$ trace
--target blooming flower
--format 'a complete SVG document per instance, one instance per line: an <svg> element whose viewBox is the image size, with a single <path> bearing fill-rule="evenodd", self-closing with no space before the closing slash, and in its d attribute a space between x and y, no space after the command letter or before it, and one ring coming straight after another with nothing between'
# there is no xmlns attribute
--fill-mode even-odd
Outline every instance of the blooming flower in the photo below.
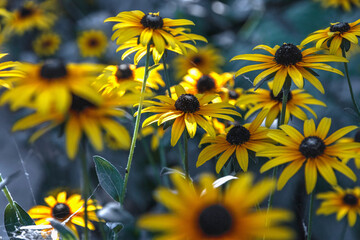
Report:
<svg viewBox="0 0 360 240"><path fill-rule="evenodd" d="M208 104L218 95L194 95L186 93L182 86L178 85L174 87L177 95L172 98L165 96L154 97L162 102L148 101L148 103L155 105L145 108L142 112L152 112L158 114L148 117L143 123L143 127L156 122L160 125L171 120L175 120L172 125L171 136L171 145L175 146L186 127L187 131L192 139L195 136L197 127L199 125L212 136L215 136L215 130L211 125L204 117L206 116L224 119L231 121L235 120L226 114L241 116L239 113L232 109L226 109L235 107L226 103L214 103Z"/></svg>
<svg viewBox="0 0 360 240"><path fill-rule="evenodd" d="M329 47L330 54L337 54L340 50L340 54L343 47L346 52L350 50L351 44L358 45L358 37L360 37L360 18L356 21L351 23L343 22L332 23L331 26L321 30L316 31L312 33L306 38L301 42L301 45L305 45L313 41L316 41L316 48L320 49L321 47L325 46Z"/></svg>
<svg viewBox="0 0 360 240"><path fill-rule="evenodd" d="M85 227L84 214L84 207L83 209L84 202L79 194L74 194L68 197L65 191L57 194L56 198L50 195L44 199L47 206L38 205L31 208L28 213L32 219L38 219L34 222L38 225L49 225L50 223L47 219L52 218L65 223L77 236L78 234L75 225ZM93 203L95 202L91 199L87 201L87 208L88 220L87 225L90 230L95 230L95 227L91 221L100 222L96 215L96 210L101 209L100 205Z"/></svg>
<svg viewBox="0 0 360 240"><path fill-rule="evenodd" d="M323 200L319 208L316 213L319 215L323 214L324 215L329 215L335 213L337 213L336 219L339 221L347 215L349 225L354 226L356 222L357 216L360 212L360 187L356 187L352 189L343 189L338 186L333 189L336 191L332 191L324 193L317 194L317 198Z"/></svg>
<svg viewBox="0 0 360 240"><path fill-rule="evenodd" d="M61 41L59 34L48 32L42 34L35 39L33 43L33 48L36 54L40 56L50 56L55 54L55 53L59 48Z"/></svg>
<svg viewBox="0 0 360 240"><path fill-rule="evenodd" d="M106 50L108 44L107 42L107 38L104 32L100 30L96 30L92 29L93 30L83 31L81 34L78 38L77 41L78 46L82 57L100 57Z"/></svg>
<svg viewBox="0 0 360 240"><path fill-rule="evenodd" d="M278 209L262 210L256 210L254 207L266 198L274 187L275 183L270 180L264 180L253 185L254 176L250 173L238 175L238 179L233 180L229 185L225 192L213 186L214 176L205 174L200 177L199 185L193 184L190 180L185 178L179 174L176 173L171 175L171 179L176 189L176 192L163 187L158 190L155 195L158 202L162 203L171 212L160 214L148 214L141 217L137 224L142 228L160 233L161 234L153 239L172 239L205 240L262 239L263 237L270 240L278 240L293 239L293 234L288 228L281 226L281 222L288 221L291 219L291 214L287 211Z"/></svg>
<svg viewBox="0 0 360 240"><path fill-rule="evenodd" d="M275 157L268 161L261 167L260 172L264 172L272 168L287 163L291 163L285 167L278 180L278 189L281 190L290 178L305 164L305 180L307 193L309 194L314 190L317 180L317 171L330 184L334 186L337 185L337 180L333 169L337 170L355 182L356 176L351 169L342 162L337 159L348 155L351 150L360 147L359 143L346 144L336 143L336 141L346 134L356 129L356 126L349 126L339 129L328 137L326 137L331 125L331 119L327 118L322 118L316 130L314 120L305 120L304 125L304 136L293 127L288 125L279 126L283 131L275 130L269 133L268 136L275 141L284 146L275 146L271 149L260 151L255 155L265 157Z"/></svg>
<svg viewBox="0 0 360 240"><path fill-rule="evenodd" d="M272 56L261 54L244 54L233 57L230 61L237 60L245 60L258 62L262 62L261 64L251 65L243 67L236 72L235 77L251 71L260 70L265 70L254 79L254 86L259 84L261 85L262 80L268 80L274 77L273 88L274 96L277 96L281 90L287 77L290 77L298 88L303 88L304 83L303 79L306 79L322 93L324 93L323 87L320 81L315 77L313 71L310 69L317 69L336 73L342 75L342 72L321 62L349 62L345 58L326 54L313 54L320 49L311 48L303 50L295 45L289 43L285 43L281 46L276 45L274 48L264 45L258 45L253 49L261 49L269 52Z"/></svg>

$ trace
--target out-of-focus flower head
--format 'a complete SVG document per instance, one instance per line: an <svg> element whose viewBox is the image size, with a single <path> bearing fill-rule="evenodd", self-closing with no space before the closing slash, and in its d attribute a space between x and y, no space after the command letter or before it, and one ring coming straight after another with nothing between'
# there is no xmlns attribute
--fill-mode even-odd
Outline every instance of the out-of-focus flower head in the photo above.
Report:
<svg viewBox="0 0 360 240"><path fill-rule="evenodd" d="M21 7L13 11L6 15L4 19L5 29L7 29L11 32L22 36L25 32L36 28L40 30L49 30L53 25L57 17L54 12L54 8L55 0L48 0L38 4L33 1L25 1Z"/></svg>
<svg viewBox="0 0 360 240"><path fill-rule="evenodd" d="M314 1L318 2L322 2L321 3L324 8L329 8L329 7L333 8L337 8L342 7L343 10L347 11L351 11L352 4L354 8L359 7L360 7L360 1L358 0L314 0Z"/></svg>
<svg viewBox="0 0 360 240"><path fill-rule="evenodd" d="M211 72L221 72L220 66L224 64L225 62L224 58L219 54L218 50L211 46L208 46L199 48L197 52L193 51L189 51L187 55L183 56L178 56L173 60L173 65L176 71L176 75L178 79L184 77L187 73L189 69L194 67L198 69L204 74L208 74Z"/></svg>
<svg viewBox="0 0 360 240"><path fill-rule="evenodd" d="M191 94L212 94L216 93L221 95L229 91L225 85L233 85L234 79L232 73L225 73L219 74L213 71L208 74L202 73L199 69L195 68L188 69L188 74L184 76L183 81L180 82L180 85L184 87L185 91Z"/></svg>
<svg viewBox="0 0 360 240"><path fill-rule="evenodd" d="M335 186L333 191L317 194L317 198L323 200L319 208L316 213L318 215L329 215L337 212L336 220L339 221L347 215L348 224L352 227L355 225L357 219L357 215L360 214L360 187L356 187L352 189L343 189L339 186Z"/></svg>
<svg viewBox="0 0 360 240"><path fill-rule="evenodd" d="M82 57L101 57L105 52L108 46L107 37L104 32L100 30L96 30L92 29L92 30L83 31L79 36L77 39L77 43Z"/></svg>
<svg viewBox="0 0 360 240"><path fill-rule="evenodd" d="M59 36L57 33L47 32L40 35L34 40L33 45L34 52L39 56L51 56L55 54L58 50L61 42L60 34Z"/></svg>
<svg viewBox="0 0 360 240"><path fill-rule="evenodd" d="M220 240L247 239L260 239L264 238L274 240L288 240L293 239L293 232L289 229L280 225L284 222L291 220L292 216L289 212L282 209L258 210L254 207L266 198L274 188L275 184L272 180L266 179L253 185L254 177L251 173L240 174L237 179L232 180L226 190L222 191L220 187L217 188L213 186L215 179L214 175L204 174L200 176L199 184L195 184L190 180L178 173L174 173L170 177L176 189L176 191L162 187L158 189L155 195L157 201L164 205L169 211L168 213L154 214L148 214L141 217L138 222L139 227L160 233L154 238L156 239Z"/></svg>
<svg viewBox="0 0 360 240"><path fill-rule="evenodd" d="M17 121L13 126L12 131L16 131L23 130L41 125L41 128L34 133L29 140L33 142L46 132L58 126L63 127L65 136L65 142L67 154L70 159L74 159L78 151L80 140L84 136L97 151L103 151L103 132L109 136L115 138L125 149L130 147L130 137L126 128L114 119L120 117L124 117L127 113L119 107L128 107L138 103L139 98L139 94L127 94L122 96L114 95L102 95L98 93L100 99L100 103L94 103L76 95L72 95L70 107L67 113L51 113L46 114L37 112L31 114Z"/></svg>
<svg viewBox="0 0 360 240"><path fill-rule="evenodd" d="M100 103L101 99L96 90L89 85L95 79L97 74L104 68L100 65L94 64L85 64L65 63L59 59L46 59L43 63L37 64L24 63L18 66L24 73L24 75L14 80L14 87L3 94L0 100L1 104L9 103L12 111L14 111L22 107L30 106L35 108L41 113L48 113L55 110L64 113L68 111L71 105L72 99L72 95L78 96L96 104Z"/></svg>
<svg viewBox="0 0 360 240"><path fill-rule="evenodd" d="M110 65L105 68L100 76L92 84L97 88L104 94L116 94L123 95L126 91L130 91L138 93L140 92L142 83L144 78L145 67L136 67L136 65L123 63L119 65ZM162 64L150 71L146 84L147 87L153 89L158 90L160 86L164 88L165 84L161 76L158 71L163 69Z"/></svg>

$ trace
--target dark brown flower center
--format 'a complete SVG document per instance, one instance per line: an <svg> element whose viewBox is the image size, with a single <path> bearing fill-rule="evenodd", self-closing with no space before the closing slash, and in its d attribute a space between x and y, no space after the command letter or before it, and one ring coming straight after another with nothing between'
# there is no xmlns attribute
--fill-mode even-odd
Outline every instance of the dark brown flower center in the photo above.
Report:
<svg viewBox="0 0 360 240"><path fill-rule="evenodd" d="M326 147L325 144L322 139L316 136L310 136L305 138L304 139L300 144L299 151L307 158L314 158L323 154Z"/></svg>
<svg viewBox="0 0 360 240"><path fill-rule="evenodd" d="M349 31L351 27L350 26L347 22L341 22L334 25L331 25L330 27L330 31L333 32L339 32L343 33Z"/></svg>
<svg viewBox="0 0 360 240"><path fill-rule="evenodd" d="M47 59L43 64L40 70L40 76L44 78L50 80L59 78L64 77L67 75L67 71L66 66L62 60L58 59Z"/></svg>
<svg viewBox="0 0 360 240"><path fill-rule="evenodd" d="M358 130L355 135L354 140L356 142L360 142L360 130Z"/></svg>
<svg viewBox="0 0 360 240"><path fill-rule="evenodd" d="M47 48L51 47L52 43L52 41L50 40L46 40L44 41L43 41L41 45L43 48Z"/></svg>
<svg viewBox="0 0 360 240"><path fill-rule="evenodd" d="M289 65L293 65L301 61L302 59L302 55L301 51L298 47L293 44L289 44L284 44L276 51L275 56L275 61L279 64L287 66Z"/></svg>
<svg viewBox="0 0 360 240"><path fill-rule="evenodd" d="M276 96L274 96L272 89L270 92L270 96L272 100L279 101L277 102L282 103L283 97L283 91L281 90L279 94ZM292 94L290 90L287 97L287 102L289 102L292 98Z"/></svg>
<svg viewBox="0 0 360 240"><path fill-rule="evenodd" d="M93 39L89 39L88 44L89 47L96 47L100 44L99 43L98 39L92 38Z"/></svg>
<svg viewBox="0 0 360 240"><path fill-rule="evenodd" d="M198 221L200 228L205 235L209 237L219 237L225 234L232 229L233 225L233 220L231 215L229 211L223 206L219 204L215 204L205 208L200 214L198 220Z"/></svg>
<svg viewBox="0 0 360 240"><path fill-rule="evenodd" d="M235 145L240 145L248 141L249 140L251 135L248 129L240 125L239 125L230 129L226 136L226 139L230 144Z"/></svg>
<svg viewBox="0 0 360 240"><path fill-rule="evenodd" d="M232 99L236 99L240 96L239 95L236 91L232 90L229 90L228 95L229 93L229 98Z"/></svg>
<svg viewBox="0 0 360 240"><path fill-rule="evenodd" d="M70 214L70 210L69 206L63 203L57 203L52 209L52 215L55 219L62 220L66 219Z"/></svg>
<svg viewBox="0 0 360 240"><path fill-rule="evenodd" d="M141 20L140 23L146 28L159 29L163 27L163 21L162 17L159 16L151 13L150 14L146 14Z"/></svg>
<svg viewBox="0 0 360 240"><path fill-rule="evenodd" d="M358 203L359 199L353 194L350 194L348 193L344 195L343 200L344 203L351 206L356 206Z"/></svg>
<svg viewBox="0 0 360 240"><path fill-rule="evenodd" d="M215 89L215 82L213 78L208 75L202 75L198 81L196 86L199 93L203 93L208 92L214 89Z"/></svg>
<svg viewBox="0 0 360 240"><path fill-rule="evenodd" d="M190 94L183 94L176 100L175 104L175 108L186 113L193 113L199 110L200 108L200 104L198 100L194 95Z"/></svg>
<svg viewBox="0 0 360 240"><path fill-rule="evenodd" d="M26 18L31 16L32 14L33 16L34 10L33 8L25 7L21 7L19 11L21 19L22 18Z"/></svg>
<svg viewBox="0 0 360 240"><path fill-rule="evenodd" d="M81 112L90 107L94 107L96 106L92 103L76 95L72 95L72 97L71 110L78 112Z"/></svg>
<svg viewBox="0 0 360 240"><path fill-rule="evenodd" d="M192 62L196 65L200 65L203 61L203 59L199 56L195 56L192 60Z"/></svg>
<svg viewBox="0 0 360 240"><path fill-rule="evenodd" d="M127 79L133 76L133 73L131 69L130 70L130 65L128 64L120 64L118 67L117 71L116 71L115 75L119 81L120 80Z"/></svg>

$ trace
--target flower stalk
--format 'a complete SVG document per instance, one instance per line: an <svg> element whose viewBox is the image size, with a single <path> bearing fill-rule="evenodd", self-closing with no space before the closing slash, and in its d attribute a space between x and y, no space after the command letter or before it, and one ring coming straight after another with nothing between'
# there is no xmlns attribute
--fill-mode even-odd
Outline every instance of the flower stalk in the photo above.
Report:
<svg viewBox="0 0 360 240"><path fill-rule="evenodd" d="M308 222L308 227L307 236L307 240L311 240L312 228L313 211L313 207L314 197L315 194L314 193L315 189L311 192L310 197L309 213Z"/></svg>
<svg viewBox="0 0 360 240"><path fill-rule="evenodd" d="M89 186L88 167L87 161L86 146L86 141L85 137L82 141L81 151L80 155L82 170L83 185L82 188L82 197L84 200L84 222L85 226L84 231L84 240L88 240L89 238L88 225L88 205L87 200L89 196Z"/></svg>
<svg viewBox="0 0 360 240"><path fill-rule="evenodd" d="M170 79L166 63L166 58L167 52L166 49L162 57L163 65L164 66L165 78L166 87L170 98L171 98L171 93L170 88L171 86Z"/></svg>
<svg viewBox="0 0 360 240"><path fill-rule="evenodd" d="M128 180L131 168L134 152L135 147L138 134L141 116L142 106L143 108L144 95L146 86L146 82L148 78L149 72L150 49L150 42L147 46L146 58L145 67L144 79L142 83L141 94L136 117L134 130L129 153L124 180L123 186L121 194L121 203L123 204L125 198Z"/></svg>
<svg viewBox="0 0 360 240"><path fill-rule="evenodd" d="M351 82L349 75L348 66L346 62L344 62L345 73L347 80L351 97L353 104L355 108L355 110L359 118L360 118L360 111L355 99ZM346 57L346 52L343 46L342 49L342 54L345 59Z"/></svg>

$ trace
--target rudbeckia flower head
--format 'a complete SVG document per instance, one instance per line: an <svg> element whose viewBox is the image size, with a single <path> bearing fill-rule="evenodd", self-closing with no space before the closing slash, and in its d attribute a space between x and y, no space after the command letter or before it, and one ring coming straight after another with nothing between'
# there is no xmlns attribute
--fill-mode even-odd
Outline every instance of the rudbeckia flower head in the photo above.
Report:
<svg viewBox="0 0 360 240"><path fill-rule="evenodd" d="M253 49L261 49L266 51L271 54L271 56L262 54L245 54L236 56L230 60L246 60L250 61L261 62L260 64L246 66L238 70L234 76L238 76L251 71L260 70L264 70L254 80L253 85L259 87L266 80L274 78L273 85L273 90L274 96L277 96L280 92L287 78L291 78L295 85L299 88L303 88L304 82L304 78L308 80L315 87L322 93L324 93L324 89L321 83L314 75L312 69L317 69L336 73L342 75L342 72L322 62L349 62L345 58L326 54L314 54L320 49L312 48L304 50L302 48L290 43L285 43L281 46L275 46L274 48L264 45L258 45Z"/></svg>
<svg viewBox="0 0 360 240"><path fill-rule="evenodd" d="M261 167L260 172L264 172L274 167L287 163L289 163L284 169L279 178L278 183L278 189L281 190L287 182L295 173L299 171L302 166L305 165L305 180L307 193L310 194L314 190L317 180L318 172L327 182L333 186L337 186L337 179L333 169L338 171L354 181L356 180L356 175L346 164L338 160L351 154L353 150L360 147L360 143L343 144L335 142L348 133L356 129L356 126L348 126L340 129L327 137L331 124L331 119L327 118L323 118L316 129L314 120L305 120L303 129L305 134L302 134L292 126L286 125L279 126L283 131L274 130L267 134L269 137L283 146L275 146L271 149L260 151L255 155L265 157L274 157L268 161Z"/></svg>
<svg viewBox="0 0 360 240"><path fill-rule="evenodd" d="M226 84L232 84L234 81L232 73L227 73L219 74L213 71L208 74L202 73L199 69L195 68L188 69L188 75L184 76L183 80L180 84L188 93L195 94L223 93L227 92Z"/></svg>
<svg viewBox="0 0 360 240"><path fill-rule="evenodd" d="M168 213L156 214L149 214L142 216L137 223L142 228L160 233L153 239L171 239L206 240L261 239L265 237L270 240L286 240L293 239L293 233L288 228L281 226L282 222L291 221L292 215L287 211L279 209L264 210L262 209L256 210L255 206L264 200L274 187L274 182L270 180L263 180L253 185L254 176L248 173L240 175L230 183L228 188L224 191L212 185L215 180L214 176L208 174L204 174L200 176L199 184L195 184L180 174L177 173L170 176L173 183L176 189L176 191L162 187L155 194L157 201L164 205L169 211Z"/></svg>
<svg viewBox="0 0 360 240"><path fill-rule="evenodd" d="M337 212L336 220L339 221L347 215L348 224L352 227L355 225L357 219L357 215L360 214L360 187L356 187L352 189L343 189L338 186L333 189L336 191L333 191L317 194L317 198L323 200L319 208L315 214L322 215L329 215Z"/></svg>
<svg viewBox="0 0 360 240"><path fill-rule="evenodd" d="M359 41L357 37L360 37L360 18L356 21L351 23L345 22L341 22L333 23L328 28L319 30L312 33L306 38L301 42L301 45L305 45L311 42L316 41L316 48L320 49L321 47L329 48L330 54L337 54L341 55L342 48L345 52L349 51L352 45L357 45Z"/></svg>
<svg viewBox="0 0 360 240"><path fill-rule="evenodd" d="M36 219L35 223L38 225L50 225L49 218L52 218L58 221L62 222L66 222L66 226L68 226L78 237L78 234L75 225L85 227L84 214L84 201L79 194L75 194L68 196L65 191L59 193L55 196L50 195L44 199L47 206L38 205L31 208L28 212L31 218ZM87 225L90 230L95 230L95 227L91 221L100 222L96 214L96 210L101 209L100 205L93 203L95 202L91 199L87 201L87 205L88 219Z"/></svg>
<svg viewBox="0 0 360 240"><path fill-rule="evenodd" d="M238 99L237 104L241 106L244 105L249 106L249 110L245 116L246 120L256 112L263 109L270 109L266 117L266 121L265 123L266 127L270 127L275 120L281 113L282 106L283 90L275 97L272 88L272 84L268 83L270 90L260 88L256 90L252 89L248 90L247 94L242 96ZM316 113L307 105L317 105L326 107L326 104L321 101L316 99L311 95L307 93L302 89L296 89L289 91L287 98L285 117L285 125L289 122L290 117L294 116L304 121L308 118L306 113L302 110L304 109L308 111L315 117L317 117Z"/></svg>
<svg viewBox="0 0 360 240"><path fill-rule="evenodd" d="M108 44L107 42L107 38L104 32L100 30L96 30L92 29L93 30L83 31L81 34L78 38L77 41L78 46L82 57L99 57L105 53Z"/></svg>
<svg viewBox="0 0 360 240"><path fill-rule="evenodd" d="M19 8L10 13L10 15L5 18L5 24L9 31L14 32L19 35L23 35L27 31L32 29L37 28L41 30L46 30L50 28L54 23L57 17L52 11L50 6L52 5L53 0L49 0L37 5L34 1L25 1L23 5Z"/></svg>
<svg viewBox="0 0 360 240"><path fill-rule="evenodd" d="M92 83L104 94L113 94L113 93L121 95L125 94L126 91L130 91L138 93L140 92L142 83L144 77L145 67L137 67L132 64L122 63L118 65L110 65L105 68L100 76ZM158 71L163 69L162 64L150 71L146 84L147 87L155 90L159 90L159 86L164 87L165 84L161 76Z"/></svg>
<svg viewBox="0 0 360 240"><path fill-rule="evenodd" d="M189 51L186 56L178 56L173 60L173 65L176 71L176 75L178 79L184 77L187 73L189 69L194 67L204 74L208 74L211 72L221 72L220 66L224 64L225 61L223 57L219 54L218 50L211 46L207 46L205 47L200 47L197 52L193 51Z"/></svg>
<svg viewBox="0 0 360 240"><path fill-rule="evenodd" d="M218 174L225 164L234 153L238 162L240 167L246 172L248 170L249 158L249 151L257 152L263 149L270 148L273 146L269 138L267 137L268 129L260 126L268 110L263 110L251 124L240 125L236 125L226 130L226 132L217 136L214 138L210 136L206 136L201 140L200 144L210 143L210 145L206 147L200 152L196 165L198 167L202 165L209 160L218 155L221 154L216 165L216 171Z"/></svg>
<svg viewBox="0 0 360 240"><path fill-rule="evenodd" d="M225 103L211 103L212 100L218 96L216 95L195 95L187 93L182 86L178 85L175 88L176 94L171 96L174 98L172 98L165 96L154 97L162 102L150 101L146 103L154 105L144 109L143 112L152 112L157 114L147 118L143 123L143 127L156 122L160 125L168 121L173 120L171 135L171 145L175 146L186 127L188 134L192 138L196 135L197 124L212 136L215 136L215 131L211 124L203 117L212 117L234 121L234 119L228 115L242 116L239 113L232 109L235 106Z"/></svg>
<svg viewBox="0 0 360 240"><path fill-rule="evenodd" d="M39 64L23 63L18 67L24 72L23 76L14 80L14 88L5 92L0 99L1 104L9 103L12 111L17 110L22 107L31 105L40 112L45 114L54 110L63 113L69 110L72 99L72 95L76 95L96 104L99 104L101 100L96 90L89 85L96 78L96 74L102 70L101 65L91 64L78 64L70 63L66 64L61 59L48 59Z"/></svg>
<svg viewBox="0 0 360 240"><path fill-rule="evenodd" d="M40 56L51 56L55 54L55 53L59 48L61 41L60 37L57 33L44 33L39 36L34 40L33 44L33 48L36 54Z"/></svg>
<svg viewBox="0 0 360 240"><path fill-rule="evenodd" d="M181 26L195 25L192 21L184 19L179 19L175 20L161 17L159 13L151 13L146 14L139 10L122 12L115 17L111 17L105 20L105 22L118 22L113 26L114 33L111 40L117 39L116 42L120 46L132 38L138 37L139 42L143 46L147 46L151 41L160 55L164 53L166 46L170 46L173 48L179 47L184 55L186 54L186 50L183 44L173 36L182 35L188 38L188 40L192 40L191 36L187 35L185 32L186 29Z"/></svg>

